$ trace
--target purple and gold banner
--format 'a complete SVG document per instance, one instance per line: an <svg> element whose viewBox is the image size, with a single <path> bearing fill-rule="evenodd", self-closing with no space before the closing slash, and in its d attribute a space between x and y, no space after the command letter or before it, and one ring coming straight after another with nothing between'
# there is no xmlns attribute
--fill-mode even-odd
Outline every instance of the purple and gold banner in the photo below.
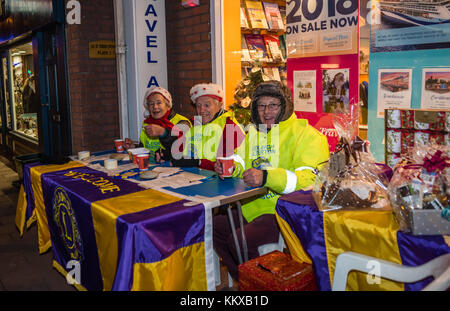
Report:
<svg viewBox="0 0 450 311"><path fill-rule="evenodd" d="M201 289L206 290L205 252L203 247L205 223L205 210L202 204L191 206L185 206L186 200L172 203L156 207L139 212L120 216L117 222L117 237L120 242L118 252L119 261L113 290L184 290ZM186 274L196 276L191 278L185 278ZM146 272L133 274L133 270ZM148 278L140 278L139 275L146 275ZM188 260L193 261L193 265L188 264ZM168 269L173 272L167 274Z"/></svg>
<svg viewBox="0 0 450 311"><path fill-rule="evenodd" d="M52 249L55 261L62 267L67 267L69 261L74 260L78 262L80 267L81 283L87 290L102 290L103 287L97 252L97 246L92 218L91 203L143 190L137 184L121 179L114 179L106 174L86 167L79 167L66 170L46 173L41 175L42 190L52 245Z"/></svg>
<svg viewBox="0 0 450 311"><path fill-rule="evenodd" d="M331 290L336 259L339 254L345 251L351 251L401 264L408 266L416 266L421 265L443 254L450 253L450 248L442 236L414 236L399 231L398 226L391 211L334 211L320 212L317 208L310 192L298 191L281 197L277 202L276 216L287 245L295 260L312 263L315 271L316 279L319 289L327 291ZM413 283L407 284L382 279L379 283L368 284L366 274L354 271L348 275L347 290L419 290L426 286L432 279L428 279Z"/></svg>
<svg viewBox="0 0 450 311"><path fill-rule="evenodd" d="M25 210L30 209L32 215L36 215L38 230L40 252L45 251L51 247L54 255L54 266L64 275L69 274L75 260L80 269L80 284L76 285L77 289L98 290L203 290L212 289L215 280L211 272L212 260L211 211L206 209L202 204L196 204L171 195L151 189L146 190L127 180L113 178L104 173L84 166L76 162L70 162L61 166L37 165L27 167L20 205L17 210L19 222L25 219Z"/></svg>

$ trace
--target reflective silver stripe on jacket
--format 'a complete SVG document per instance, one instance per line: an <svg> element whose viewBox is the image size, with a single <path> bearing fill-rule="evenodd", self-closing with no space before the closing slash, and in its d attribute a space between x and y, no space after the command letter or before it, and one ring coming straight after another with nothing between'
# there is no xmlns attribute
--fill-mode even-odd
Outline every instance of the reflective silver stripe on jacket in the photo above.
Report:
<svg viewBox="0 0 450 311"><path fill-rule="evenodd" d="M297 177L295 173L288 170L285 170L287 175L285 176L287 177L286 186L282 194L288 194L295 191L297 182Z"/></svg>

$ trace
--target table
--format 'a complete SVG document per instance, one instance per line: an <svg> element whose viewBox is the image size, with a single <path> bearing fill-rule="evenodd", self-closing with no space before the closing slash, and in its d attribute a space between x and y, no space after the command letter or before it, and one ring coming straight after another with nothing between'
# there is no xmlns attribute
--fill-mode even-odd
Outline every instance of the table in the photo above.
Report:
<svg viewBox="0 0 450 311"><path fill-rule="evenodd" d="M75 286L79 289L94 290L215 290L213 260L212 233L212 208L253 196L265 194L268 189L247 187L241 179L206 178L201 184L177 188L145 189L132 181L114 178L76 161L60 165L42 165L38 163L27 164L24 169L24 182L20 192L16 216L16 224L22 235L25 227L37 221L39 252L45 252L51 248L54 255L54 267L64 275L72 274L74 263L79 265L80 284ZM198 168L185 168L187 172L201 173Z"/></svg>
<svg viewBox="0 0 450 311"><path fill-rule="evenodd" d="M351 251L409 266L417 266L443 254L450 253L449 240L447 236L415 236L399 231L398 226L391 211L332 211L322 212L318 210L310 191L298 191L279 198L276 208L276 216L286 243L294 259L303 262L312 263L315 271L316 279L319 289L327 291L331 290L336 259L339 254L345 251ZM426 286L433 278L429 278L415 283L405 284L382 279L379 284L368 281L367 274L354 271L349 274L347 286L347 290L419 290Z"/></svg>

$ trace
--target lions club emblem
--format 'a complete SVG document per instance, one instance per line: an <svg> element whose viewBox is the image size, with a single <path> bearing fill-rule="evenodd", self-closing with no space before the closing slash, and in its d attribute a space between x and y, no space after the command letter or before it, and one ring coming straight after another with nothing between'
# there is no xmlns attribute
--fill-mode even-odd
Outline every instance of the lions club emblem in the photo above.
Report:
<svg viewBox="0 0 450 311"><path fill-rule="evenodd" d="M82 242L77 223L71 204L71 202L65 190L61 187L57 187L54 192L53 201L53 217L58 229L60 235L71 258L80 262L83 260L83 251Z"/></svg>

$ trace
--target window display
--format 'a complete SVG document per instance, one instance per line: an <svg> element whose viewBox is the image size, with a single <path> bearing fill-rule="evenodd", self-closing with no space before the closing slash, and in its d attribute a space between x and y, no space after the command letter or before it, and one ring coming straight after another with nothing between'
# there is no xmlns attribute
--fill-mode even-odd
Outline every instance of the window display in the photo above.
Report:
<svg viewBox="0 0 450 311"><path fill-rule="evenodd" d="M12 95L12 102L14 121L14 130L31 138L38 139L37 124L37 114L39 107L39 99L36 93L36 85L34 77L34 69L32 43L28 41L28 43L15 47L10 50L11 69L10 73L12 79L11 83Z"/></svg>
<svg viewBox="0 0 450 311"><path fill-rule="evenodd" d="M7 128L11 128L11 119L10 98L9 80L8 71L8 60L6 57L2 58L2 62L3 78L4 76L3 83L4 97L6 108L6 118Z"/></svg>

